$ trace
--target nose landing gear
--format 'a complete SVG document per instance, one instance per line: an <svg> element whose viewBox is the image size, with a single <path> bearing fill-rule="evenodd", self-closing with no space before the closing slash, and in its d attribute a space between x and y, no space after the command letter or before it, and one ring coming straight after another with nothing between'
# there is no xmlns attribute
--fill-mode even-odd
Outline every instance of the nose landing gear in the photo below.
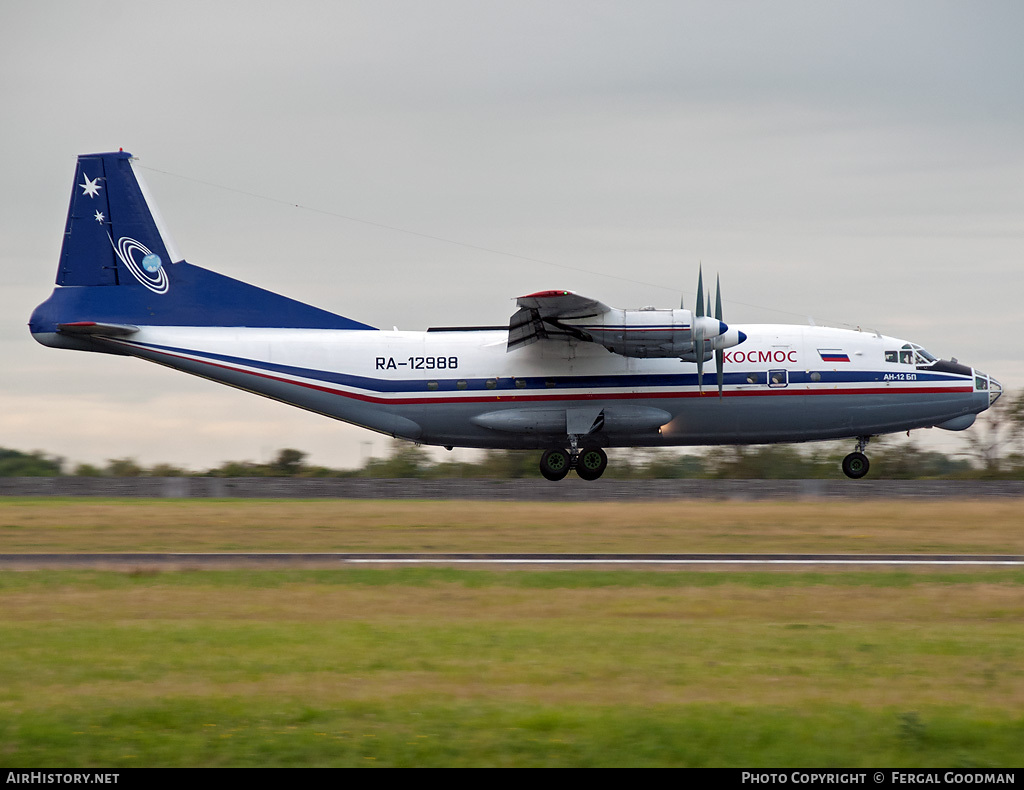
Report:
<svg viewBox="0 0 1024 790"><path fill-rule="evenodd" d="M869 461L864 451L871 437L857 437L857 450L847 455L843 460L842 465L842 469L845 475L852 479L859 479L864 477L868 473L870 466Z"/></svg>

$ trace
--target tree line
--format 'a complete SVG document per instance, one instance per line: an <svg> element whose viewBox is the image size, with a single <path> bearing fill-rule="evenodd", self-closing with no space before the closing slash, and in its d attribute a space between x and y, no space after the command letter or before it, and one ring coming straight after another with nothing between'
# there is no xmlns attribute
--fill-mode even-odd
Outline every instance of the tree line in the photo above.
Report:
<svg viewBox="0 0 1024 790"><path fill-rule="evenodd" d="M102 465L82 463L70 467L63 459L40 451L28 452L0 448L0 477L22 476L163 477L351 477L374 478L516 478L537 476L538 451L485 450L476 461L436 461L422 446L394 440L386 458L370 458L358 469L334 469L307 463L307 453L290 447L280 450L271 462L229 461L209 470L195 471L165 463L145 467L132 458L111 459ZM836 478L842 457L851 450L849 440L795 445L718 446L684 451L674 448L612 450L613 460L604 476L617 479L689 478L710 479L743 478L777 479ZM972 428L959 435L963 450L950 454L920 448L915 442L878 437L870 445L871 477L883 479L1024 479L1024 390L1012 398L1006 393L998 403L980 416Z"/></svg>

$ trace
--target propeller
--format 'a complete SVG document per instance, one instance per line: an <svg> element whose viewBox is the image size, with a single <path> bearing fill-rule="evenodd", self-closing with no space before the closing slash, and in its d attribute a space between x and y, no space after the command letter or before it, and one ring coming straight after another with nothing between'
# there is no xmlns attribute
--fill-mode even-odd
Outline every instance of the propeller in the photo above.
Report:
<svg viewBox="0 0 1024 790"><path fill-rule="evenodd" d="M723 398L724 368L724 347L716 341L715 346L716 378L720 398ZM720 276L716 276L716 293L715 318L721 322L723 313L722 308L720 280Z"/></svg>
<svg viewBox="0 0 1024 790"><path fill-rule="evenodd" d="M698 377L698 390L702 395L704 352L704 333L703 322L694 319L692 332ZM695 306L695 319L705 317L702 275L702 267L699 268L697 291Z"/></svg>
<svg viewBox="0 0 1024 790"><path fill-rule="evenodd" d="M706 321L699 320L712 315L711 295L708 291L706 304L704 295L702 271L702 266L699 270L692 335L698 378L698 388L702 395L705 331ZM728 329L722 320L723 314L720 277L716 277L716 293L713 319L720 325L718 331L711 339L715 354L716 372L716 380L720 398L723 397L724 379L724 350L726 346L724 334Z"/></svg>

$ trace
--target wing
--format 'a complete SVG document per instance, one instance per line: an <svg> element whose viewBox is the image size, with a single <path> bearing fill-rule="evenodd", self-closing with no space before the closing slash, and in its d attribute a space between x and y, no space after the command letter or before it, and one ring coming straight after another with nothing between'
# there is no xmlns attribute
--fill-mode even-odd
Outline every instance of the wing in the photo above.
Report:
<svg viewBox="0 0 1024 790"><path fill-rule="evenodd" d="M593 317L609 312L611 308L598 301L567 291L554 290L539 292L517 298L519 309L510 319L507 351L511 351L545 338L574 337L589 341L594 339L587 332L564 323L563 320Z"/></svg>

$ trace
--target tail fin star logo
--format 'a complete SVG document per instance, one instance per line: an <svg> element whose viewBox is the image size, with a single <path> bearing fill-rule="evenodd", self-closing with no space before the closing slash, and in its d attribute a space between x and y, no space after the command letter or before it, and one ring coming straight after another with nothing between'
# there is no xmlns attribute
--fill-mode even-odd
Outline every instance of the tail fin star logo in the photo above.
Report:
<svg viewBox="0 0 1024 790"><path fill-rule="evenodd" d="M169 289L169 279L163 267L161 258L139 242L128 237L121 237L115 245L111 242L118 257L125 266L138 281L149 290L157 294L166 294ZM134 259L134 254L140 254L141 258L138 262Z"/></svg>
<svg viewBox="0 0 1024 790"><path fill-rule="evenodd" d="M100 177L90 180L88 176L83 171L82 173L85 183L77 185L83 189L83 196L96 197L98 196L99 189L102 188L98 183Z"/></svg>

